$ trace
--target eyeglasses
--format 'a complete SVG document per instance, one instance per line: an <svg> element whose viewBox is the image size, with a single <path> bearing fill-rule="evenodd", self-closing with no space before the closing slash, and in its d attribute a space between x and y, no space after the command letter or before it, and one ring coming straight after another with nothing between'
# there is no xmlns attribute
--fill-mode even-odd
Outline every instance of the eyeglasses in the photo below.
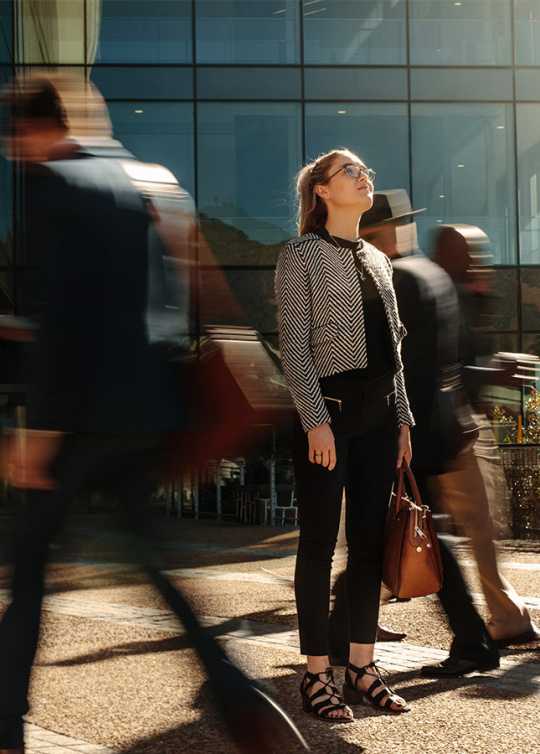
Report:
<svg viewBox="0 0 540 754"><path fill-rule="evenodd" d="M370 182L374 181L376 175L375 171L364 166L361 167L353 163L349 163L344 165L343 165L334 173L323 181L322 182L323 184L328 182L332 178L344 169L349 178L358 179L363 174Z"/></svg>

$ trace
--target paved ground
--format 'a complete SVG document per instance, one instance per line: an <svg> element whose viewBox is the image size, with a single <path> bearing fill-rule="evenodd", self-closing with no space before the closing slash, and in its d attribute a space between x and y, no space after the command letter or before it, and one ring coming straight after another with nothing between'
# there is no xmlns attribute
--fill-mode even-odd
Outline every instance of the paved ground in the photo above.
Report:
<svg viewBox="0 0 540 754"><path fill-rule="evenodd" d="M383 606L382 619L387 626L409 632L403 644L377 644L377 655L391 674L393 683L414 707L407 716L389 716L366 707L355 708L356 721L350 725L325 724L302 713L297 690L303 670L296 632L292 579L297 533L294 529L244 526L226 523L161 518L154 521L160 561L171 577L183 587L204 623L249 676L257 678L293 717L314 752L408 752L478 754L499 750L511 754L540 754L540 646L531 645L504 651L500 670L442 683L418 678L420 665L446 657L451 637L437 601L427 598ZM75 517L68 538L58 543L50 572L41 639L31 687L32 708L28 716L28 754L61 752L167 754L174 752L234 752L215 712L205 676L178 622L129 560L129 551L113 516ZM540 623L540 543L506 543L500 550L505 572ZM486 615L470 554L464 544L457 549L481 612ZM7 604L7 567L0 570L0 604ZM0 520L6 542L13 522ZM337 559L336 570L343 568L343 559Z"/></svg>

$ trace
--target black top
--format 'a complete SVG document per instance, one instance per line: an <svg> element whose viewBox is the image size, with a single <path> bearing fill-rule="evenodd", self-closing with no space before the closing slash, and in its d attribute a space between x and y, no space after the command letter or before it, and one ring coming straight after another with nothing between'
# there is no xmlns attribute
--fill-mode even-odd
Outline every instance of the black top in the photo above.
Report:
<svg viewBox="0 0 540 754"><path fill-rule="evenodd" d="M363 247L363 240L352 241L335 236L331 236L323 226L316 231L323 239L334 246L351 250L358 272L358 277L361 288L364 311L364 323L368 364L365 368L352 370L345 373L349 376L363 380L370 380L385 376L395 371L395 361L389 325L382 299L372 277L355 252Z"/></svg>

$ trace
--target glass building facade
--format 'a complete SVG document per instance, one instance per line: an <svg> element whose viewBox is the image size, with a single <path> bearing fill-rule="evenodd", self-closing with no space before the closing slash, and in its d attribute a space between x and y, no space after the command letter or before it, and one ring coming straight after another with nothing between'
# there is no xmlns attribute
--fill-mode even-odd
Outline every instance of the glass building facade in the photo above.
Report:
<svg viewBox="0 0 540 754"><path fill-rule="evenodd" d="M340 144L357 152L377 173L376 189L406 188L415 208L428 208L417 220L421 247L429 254L429 232L440 223L467 223L479 226L491 239L500 305L491 336L494 350L540 352L540 4L539 0L189 0L0 0L0 80L7 80L16 69L70 69L92 79L108 101L116 137L140 159L166 164L195 198L205 233L218 260L224 267L250 323L277 345L273 284L275 260L284 241L295 234L294 175L304 162ZM3 159L0 164L0 307L5 313L17 306L17 231L23 211L12 169ZM2 384L9 383L10 358L4 347Z"/></svg>

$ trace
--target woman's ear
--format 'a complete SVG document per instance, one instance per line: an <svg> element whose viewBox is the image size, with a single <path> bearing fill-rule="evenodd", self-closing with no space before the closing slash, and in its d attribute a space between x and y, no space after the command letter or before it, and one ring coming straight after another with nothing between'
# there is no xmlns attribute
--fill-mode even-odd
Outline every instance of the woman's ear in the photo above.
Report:
<svg viewBox="0 0 540 754"><path fill-rule="evenodd" d="M327 189L324 185L320 184L315 185L315 190L318 196L322 198L326 198L328 197L328 193Z"/></svg>

